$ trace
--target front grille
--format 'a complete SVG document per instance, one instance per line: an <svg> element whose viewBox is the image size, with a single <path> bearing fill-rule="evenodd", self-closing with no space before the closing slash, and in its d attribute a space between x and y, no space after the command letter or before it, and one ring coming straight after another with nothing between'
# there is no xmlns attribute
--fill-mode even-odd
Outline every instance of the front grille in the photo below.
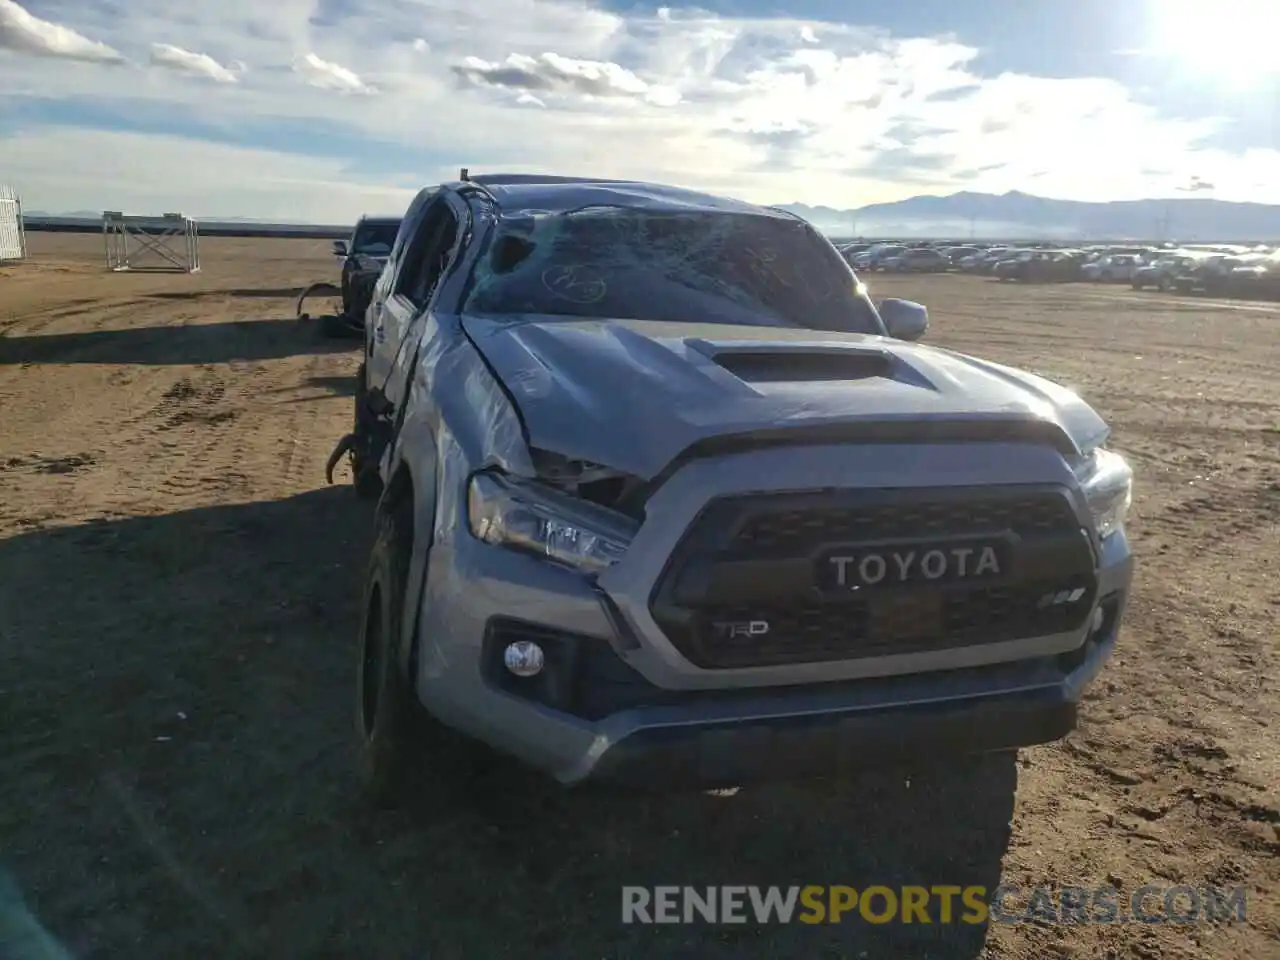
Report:
<svg viewBox="0 0 1280 960"><path fill-rule="evenodd" d="M1071 630L1083 625L1097 590L1091 544L1062 489L1017 487L938 491L896 490L774 495L726 499L712 503L686 532L652 598L650 608L656 622L685 657L703 668L734 668L854 659L998 642ZM810 564L832 546L911 540L946 542L949 538L1007 534L1017 541L1019 562L1010 574L989 582L926 583L832 595L819 592ZM726 596L723 570L744 560L755 566L739 595ZM719 587L702 598L689 584L706 582L712 568L718 569ZM726 634L724 624L768 624L768 630Z"/></svg>
<svg viewBox="0 0 1280 960"><path fill-rule="evenodd" d="M1026 537L1078 527L1068 503L1058 494L1026 494L1000 498L988 496L976 499L950 497L927 500L893 498L880 503L842 504L820 507L795 502L775 511L768 509L767 500L745 502L747 513L727 545L730 550L795 556L823 544L867 542L903 537L951 536L983 531L1008 529Z"/></svg>

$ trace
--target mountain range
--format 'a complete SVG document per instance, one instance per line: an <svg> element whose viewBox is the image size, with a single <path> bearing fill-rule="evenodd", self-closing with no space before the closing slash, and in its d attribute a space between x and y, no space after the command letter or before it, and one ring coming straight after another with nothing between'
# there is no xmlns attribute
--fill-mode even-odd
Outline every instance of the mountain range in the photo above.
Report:
<svg viewBox="0 0 1280 960"><path fill-rule="evenodd" d="M828 233L843 236L942 237L1080 239L1174 239L1182 241L1235 241L1280 240L1280 206L1189 197L1105 202L1084 202L1039 197L1016 191L1000 194L961 192L944 196L917 196L899 201L848 209L792 204L782 205Z"/></svg>
<svg viewBox="0 0 1280 960"><path fill-rule="evenodd" d="M966 191L944 196L926 195L850 209L789 203L780 206L801 216L828 234L839 236L1004 239L1109 240L1250 241L1280 240L1280 206L1189 197L1105 202L1085 202L1046 198L1013 191L1000 195ZM99 219L102 212L80 211L58 214L27 210L26 216L33 219L58 218ZM267 225L267 221L244 217L200 217L202 221Z"/></svg>
<svg viewBox="0 0 1280 960"><path fill-rule="evenodd" d="M52 213L40 210L24 210L24 218L40 219L91 220L101 220L104 211L77 210L68 212ZM197 219L228 223L276 224L280 222L268 219L248 217L236 217L202 217ZM304 226L312 225L299 223Z"/></svg>

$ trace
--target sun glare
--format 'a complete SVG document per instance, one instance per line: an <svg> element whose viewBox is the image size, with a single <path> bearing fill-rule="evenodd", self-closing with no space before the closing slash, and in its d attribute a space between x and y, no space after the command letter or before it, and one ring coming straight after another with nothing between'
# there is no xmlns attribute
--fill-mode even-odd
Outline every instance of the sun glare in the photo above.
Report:
<svg viewBox="0 0 1280 960"><path fill-rule="evenodd" d="M1280 0L1154 0L1148 6L1148 47L1157 55L1170 58L1204 80L1239 87L1255 86L1272 76L1280 75L1280 58L1277 54L1277 40L1280 36Z"/></svg>

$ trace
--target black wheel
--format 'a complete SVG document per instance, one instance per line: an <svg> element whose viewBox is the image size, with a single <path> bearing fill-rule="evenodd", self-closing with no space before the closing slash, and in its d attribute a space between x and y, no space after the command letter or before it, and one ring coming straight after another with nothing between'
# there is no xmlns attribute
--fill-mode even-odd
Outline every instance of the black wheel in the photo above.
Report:
<svg viewBox="0 0 1280 960"><path fill-rule="evenodd" d="M1158 288L1160 291L1169 292L1172 288L1172 281L1167 277L1160 277L1158 284Z"/></svg>
<svg viewBox="0 0 1280 960"><path fill-rule="evenodd" d="M409 783L407 778L420 747L417 737L422 724L421 709L415 701L408 679L400 669L398 655L406 638L401 637L405 587L411 554L411 505L378 512L378 532L366 579L357 671L356 725L359 740L358 770L364 793L371 802L384 807L403 799Z"/></svg>
<svg viewBox="0 0 1280 960"><path fill-rule="evenodd" d="M354 401L353 431L356 441L350 453L350 464L355 492L360 499L375 500L382 494L383 485L378 469L378 463L372 461L367 452L370 444L369 430L366 424L371 414L366 407L367 390L365 372L366 366L362 362L357 371Z"/></svg>
<svg viewBox="0 0 1280 960"><path fill-rule="evenodd" d="M493 750L456 732L439 722L420 704L413 687L413 657L401 658L412 638L404 634L405 591L412 554L412 501L407 499L379 509L376 522L377 534L368 566L358 647L355 698L358 777L366 801L383 808L412 802L414 806L450 805L460 796L470 796L471 785L509 767ZM408 670L401 669L401 659L408 659Z"/></svg>

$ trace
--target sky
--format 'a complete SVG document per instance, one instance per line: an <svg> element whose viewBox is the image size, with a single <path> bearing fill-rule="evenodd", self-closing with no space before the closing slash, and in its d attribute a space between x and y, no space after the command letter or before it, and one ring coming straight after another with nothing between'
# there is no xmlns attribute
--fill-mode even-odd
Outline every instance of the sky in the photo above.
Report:
<svg viewBox="0 0 1280 960"><path fill-rule="evenodd" d="M475 172L534 172L662 181L766 203L801 203L846 209L923 194L1020 191L1090 201L1190 195L1280 203L1280 0L902 0L706 0L698 6L643 6L615 0L32 0L0 0L0 181L18 189L28 209L183 213L198 217L240 216L299 222L349 222L362 213L401 213L418 186L455 178L463 165Z"/></svg>

